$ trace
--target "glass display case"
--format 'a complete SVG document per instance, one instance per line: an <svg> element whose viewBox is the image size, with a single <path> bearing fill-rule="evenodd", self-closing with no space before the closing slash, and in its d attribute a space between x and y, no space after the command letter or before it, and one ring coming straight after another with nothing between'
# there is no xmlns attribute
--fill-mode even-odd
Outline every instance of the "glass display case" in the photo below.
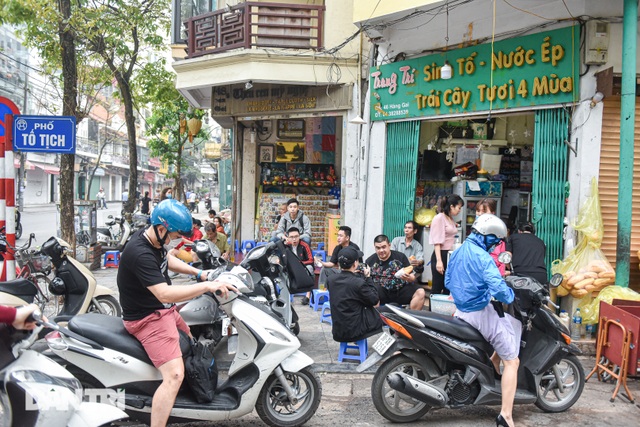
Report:
<svg viewBox="0 0 640 427"><path fill-rule="evenodd" d="M503 183L498 181L458 181L455 185L454 190L454 194L458 194L464 201L464 205L459 215L453 218L460 226L460 240L461 242L470 234L472 226L476 217L476 203L484 198L491 198L496 200L497 206L497 213L501 213L501 203L503 188Z"/></svg>

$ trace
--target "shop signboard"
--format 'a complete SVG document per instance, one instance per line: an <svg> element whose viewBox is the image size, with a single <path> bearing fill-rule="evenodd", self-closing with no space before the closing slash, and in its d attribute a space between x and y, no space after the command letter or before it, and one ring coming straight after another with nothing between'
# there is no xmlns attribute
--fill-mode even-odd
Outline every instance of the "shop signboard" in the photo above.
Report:
<svg viewBox="0 0 640 427"><path fill-rule="evenodd" d="M220 86L212 88L212 117L222 117L237 116L258 117L298 113L320 112L324 111L329 112L341 110L348 110L352 108L351 85L313 86L303 86L264 84L255 83L249 90L242 84Z"/></svg>
<svg viewBox="0 0 640 427"><path fill-rule="evenodd" d="M371 69L370 76L371 110L371 121L395 120L406 118L448 115L576 102L579 96L579 49L580 27L574 26L501 41L479 45L413 59L386 64ZM442 79L440 70L446 59L450 63L453 71L451 79Z"/></svg>

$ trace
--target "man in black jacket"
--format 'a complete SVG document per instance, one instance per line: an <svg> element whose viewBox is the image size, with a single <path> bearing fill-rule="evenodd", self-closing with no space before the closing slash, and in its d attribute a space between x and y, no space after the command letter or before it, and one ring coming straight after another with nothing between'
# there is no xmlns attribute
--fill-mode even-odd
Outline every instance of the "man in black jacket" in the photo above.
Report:
<svg viewBox="0 0 640 427"><path fill-rule="evenodd" d="M379 315L374 307L378 304L378 294L371 278L369 269L366 265L362 274L356 273L359 263L358 259L362 259L363 253L352 247L346 247L341 250L337 261L342 271L338 274L330 276L326 282L331 296L330 301L332 321L332 332L334 340L340 342L354 342L371 336L380 332L383 325Z"/></svg>

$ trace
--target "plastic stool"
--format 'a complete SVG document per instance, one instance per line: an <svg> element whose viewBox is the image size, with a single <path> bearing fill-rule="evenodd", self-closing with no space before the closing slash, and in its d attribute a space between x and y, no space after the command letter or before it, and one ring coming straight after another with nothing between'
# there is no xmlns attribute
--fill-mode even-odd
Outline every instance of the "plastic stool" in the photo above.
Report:
<svg viewBox="0 0 640 427"><path fill-rule="evenodd" d="M332 326L332 321L330 303L331 302L327 301L323 303L321 312L320 321L321 323L325 322L331 324ZM329 311L328 315L325 311Z"/></svg>
<svg viewBox="0 0 640 427"><path fill-rule="evenodd" d="M120 256L120 252L116 250L114 251L109 251L105 252L105 256L104 265L105 268L118 268L119 264Z"/></svg>
<svg viewBox="0 0 640 427"><path fill-rule="evenodd" d="M367 339L361 339L363 340L356 341L354 345L350 345L346 342L341 342L338 357L338 362L343 362L344 358L345 359L359 360L361 364L365 361L368 356L368 346ZM354 349L359 351L358 355L349 354L346 352L350 349Z"/></svg>
<svg viewBox="0 0 640 427"><path fill-rule="evenodd" d="M317 289L312 290L312 298L310 299L309 306L313 308L315 312L320 308L322 303L329 301L330 297L329 296L329 292L325 290L325 292Z"/></svg>
<svg viewBox="0 0 640 427"><path fill-rule="evenodd" d="M319 255L324 263L325 261L326 263L326 252L323 250L315 250L313 251L312 252L312 256L315 258L316 255Z"/></svg>
<svg viewBox="0 0 640 427"><path fill-rule="evenodd" d="M256 243L255 240L243 240L242 242L241 249L244 253L244 251L248 252L252 249L256 247Z"/></svg>
<svg viewBox="0 0 640 427"><path fill-rule="evenodd" d="M324 242L319 242L317 246L317 250L324 250L325 245Z"/></svg>
<svg viewBox="0 0 640 427"><path fill-rule="evenodd" d="M238 240L235 240L235 244L234 249L236 253L239 253L241 250L241 248L240 248Z"/></svg>

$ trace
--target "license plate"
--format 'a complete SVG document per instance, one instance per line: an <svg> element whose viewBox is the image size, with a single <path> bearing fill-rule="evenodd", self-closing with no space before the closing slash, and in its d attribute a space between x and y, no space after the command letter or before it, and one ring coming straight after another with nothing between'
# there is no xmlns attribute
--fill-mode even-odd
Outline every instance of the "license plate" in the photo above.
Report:
<svg viewBox="0 0 640 427"><path fill-rule="evenodd" d="M396 338L387 333L383 333L378 340L374 343L373 348L379 355L384 355L389 348L396 342Z"/></svg>
<svg viewBox="0 0 640 427"><path fill-rule="evenodd" d="M230 319L227 317L226 317L222 319L222 325L221 330L222 336L227 336L228 334L229 327L230 323Z"/></svg>

